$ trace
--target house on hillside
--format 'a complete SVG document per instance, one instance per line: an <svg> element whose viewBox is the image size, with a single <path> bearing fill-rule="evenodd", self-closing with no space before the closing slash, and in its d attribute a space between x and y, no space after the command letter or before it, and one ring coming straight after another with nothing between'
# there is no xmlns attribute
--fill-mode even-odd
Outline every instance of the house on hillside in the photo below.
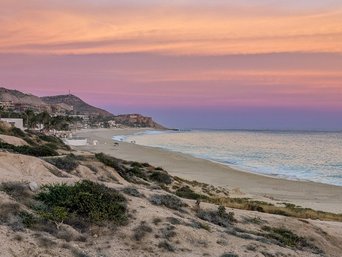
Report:
<svg viewBox="0 0 342 257"><path fill-rule="evenodd" d="M0 108L1 108L6 111L11 110L15 109L14 108L14 103L11 101L0 101Z"/></svg>
<svg viewBox="0 0 342 257"><path fill-rule="evenodd" d="M21 118L0 118L0 121L3 121L9 124L13 127L20 128L18 129L24 130L23 119Z"/></svg>

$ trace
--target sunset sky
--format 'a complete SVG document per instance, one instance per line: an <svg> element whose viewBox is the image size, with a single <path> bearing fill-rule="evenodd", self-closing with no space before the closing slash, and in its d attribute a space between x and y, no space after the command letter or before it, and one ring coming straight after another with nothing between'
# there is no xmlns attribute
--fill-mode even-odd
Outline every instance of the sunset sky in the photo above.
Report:
<svg viewBox="0 0 342 257"><path fill-rule="evenodd" d="M137 112L153 116L157 121L172 127L232 128L265 129L342 129L342 0L336 0L242 0L238 1L222 0L176 0L170 1L148 0L0 0L0 86L40 95L66 94L68 90L90 103L107 109L115 113Z"/></svg>

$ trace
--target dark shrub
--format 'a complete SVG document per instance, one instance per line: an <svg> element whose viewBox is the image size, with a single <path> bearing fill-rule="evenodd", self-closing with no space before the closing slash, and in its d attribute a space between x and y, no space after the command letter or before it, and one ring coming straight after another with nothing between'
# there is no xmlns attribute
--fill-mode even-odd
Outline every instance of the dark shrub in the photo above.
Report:
<svg viewBox="0 0 342 257"><path fill-rule="evenodd" d="M151 227L144 222L141 223L141 224L134 229L134 233L133 238L138 241L139 241L144 238L146 234L151 233L153 231Z"/></svg>
<svg viewBox="0 0 342 257"><path fill-rule="evenodd" d="M168 251L173 252L176 250L174 246L169 243L169 242L165 240L161 242L158 244L159 249L160 248L162 248Z"/></svg>
<svg viewBox="0 0 342 257"><path fill-rule="evenodd" d="M164 184L171 184L172 182L172 178L167 173L163 172L156 171L154 172L148 177L152 180L159 183Z"/></svg>
<svg viewBox="0 0 342 257"><path fill-rule="evenodd" d="M226 253L220 256L221 257L240 257L236 254L232 253Z"/></svg>
<svg viewBox="0 0 342 257"><path fill-rule="evenodd" d="M124 193L135 197L139 197L143 196L136 188L132 187L127 187L123 189L122 188L122 192L124 192Z"/></svg>
<svg viewBox="0 0 342 257"><path fill-rule="evenodd" d="M129 174L128 174L124 165L123 161L122 161L118 159L107 155L103 153L99 153L95 154L95 156L99 161L106 165L115 169L120 175L121 176L126 179L129 180Z"/></svg>
<svg viewBox="0 0 342 257"><path fill-rule="evenodd" d="M132 167L143 168L144 167L142 163L136 162L132 162L131 165Z"/></svg>
<svg viewBox="0 0 342 257"><path fill-rule="evenodd" d="M224 227L230 227L232 223L236 221L236 220L234 217L234 213L232 212L226 213L224 208L223 206L219 206L218 211L210 211L200 210L197 212L197 216L202 219L217 225Z"/></svg>
<svg viewBox="0 0 342 257"><path fill-rule="evenodd" d="M188 186L184 186L176 190L175 194L180 197L184 198L197 200L202 199L206 199L208 198L204 195L199 194L195 192Z"/></svg>
<svg viewBox="0 0 342 257"><path fill-rule="evenodd" d="M127 168L124 166L130 163L122 160L109 156L102 153L95 154L95 156L102 163L115 169L120 175L122 177L128 181L132 181L133 177L139 177L141 178L146 179L146 176L140 163L135 163L131 164L131 168Z"/></svg>
<svg viewBox="0 0 342 257"><path fill-rule="evenodd" d="M61 149L70 150L70 147L63 142L63 140L55 136L42 134L43 133L40 133L36 136L41 140L49 143L47 145L51 146L53 145L56 149L61 148Z"/></svg>
<svg viewBox="0 0 342 257"><path fill-rule="evenodd" d="M26 136L25 132L24 132L20 129L16 127L12 127L10 130L10 134L13 136L21 138L25 138Z"/></svg>
<svg viewBox="0 0 342 257"><path fill-rule="evenodd" d="M57 156L59 154L55 150L45 145L39 146L16 146L2 142L0 142L0 148L1 148L12 151L13 152L21 154L34 156L39 157L53 156Z"/></svg>
<svg viewBox="0 0 342 257"><path fill-rule="evenodd" d="M182 207L186 207L187 205L177 197L176 197L172 195L164 194L166 195L152 195L149 200L150 200L151 203L157 205L162 205L167 207L171 209L180 210L182 210Z"/></svg>
<svg viewBox="0 0 342 257"><path fill-rule="evenodd" d="M0 186L0 190L5 192L9 195L17 200L21 200L30 197L31 193L27 185L27 184L19 182L2 182Z"/></svg>
<svg viewBox="0 0 342 257"><path fill-rule="evenodd" d="M15 220L13 218L13 216L18 216L20 212L20 205L16 203L3 203L2 205L1 203L0 216L0 224L5 224L9 225L7 223L11 222L11 220Z"/></svg>
<svg viewBox="0 0 342 257"><path fill-rule="evenodd" d="M37 199L43 202L47 207L47 211L51 212L57 208L63 208L63 210L67 210L69 216L75 215L90 221L91 222L100 223L107 220L112 221L117 224L123 224L127 219L126 199L119 193L115 190L100 184L85 180L84 181L78 182L71 186L64 184L49 185L44 187L42 192L38 194Z"/></svg>
<svg viewBox="0 0 342 257"><path fill-rule="evenodd" d="M138 167L134 166L132 167L134 168L131 168L126 171L126 175L129 177L133 177L134 176L139 177L145 179L146 179L146 176L142 169Z"/></svg>
<svg viewBox="0 0 342 257"><path fill-rule="evenodd" d="M78 167L79 164L75 157L75 156L70 154L65 157L59 158L55 158L47 159L45 160L52 164L58 168L67 172L70 172Z"/></svg>
<svg viewBox="0 0 342 257"><path fill-rule="evenodd" d="M19 213L19 215L23 224L26 226L24 227L30 228L34 226L37 222L37 218L35 217L30 213L23 211Z"/></svg>

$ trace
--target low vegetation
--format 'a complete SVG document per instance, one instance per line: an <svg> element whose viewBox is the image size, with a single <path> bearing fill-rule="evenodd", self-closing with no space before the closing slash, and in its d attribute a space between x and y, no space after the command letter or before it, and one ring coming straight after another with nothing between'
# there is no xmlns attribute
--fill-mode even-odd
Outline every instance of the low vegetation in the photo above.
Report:
<svg viewBox="0 0 342 257"><path fill-rule="evenodd" d="M284 246L291 247L302 250L309 250L313 252L318 254L323 252L320 249L307 239L303 237L299 236L295 234L291 231L285 228L276 228L267 226L263 226L262 229L264 233L259 234L269 239L275 240L279 245Z"/></svg>
<svg viewBox="0 0 342 257"><path fill-rule="evenodd" d="M30 146L25 145L23 146L17 146L10 144L2 142L0 142L0 148L3 149L8 150L8 151L20 154L28 155L38 157L55 156L59 155L57 151L46 145Z"/></svg>
<svg viewBox="0 0 342 257"><path fill-rule="evenodd" d="M223 206L219 206L217 211L213 211L211 210L207 211L203 210L198 210L197 215L200 219L210 222L219 226L226 227L226 228L231 226L236 220L234 217L234 213L232 212L227 213L224 207Z"/></svg>
<svg viewBox="0 0 342 257"><path fill-rule="evenodd" d="M156 170L151 173L149 170L150 165L144 163L132 162L124 161L107 155L102 153L95 154L95 156L98 160L104 164L113 168L125 179L130 182L137 183L141 183L141 180L148 182L155 182L161 185L167 185L172 183L172 177L164 171L160 170Z"/></svg>
<svg viewBox="0 0 342 257"><path fill-rule="evenodd" d="M221 257L240 257L236 254L232 253L226 253L220 256Z"/></svg>
<svg viewBox="0 0 342 257"><path fill-rule="evenodd" d="M149 177L149 179L158 183L162 184L166 184L168 185L172 183L172 178L167 173L159 171L154 171Z"/></svg>
<svg viewBox="0 0 342 257"><path fill-rule="evenodd" d="M321 211L317 211L309 208L304 208L296 206L287 207L287 206L281 207L283 206L276 206L272 204L266 202L258 201L254 201L247 198L242 198L220 197L211 197L202 200L210 203L218 205L222 205L226 207L247 210L255 211L273 214L291 217L301 218L308 219L315 219L331 221L342 221L342 214L338 214Z"/></svg>
<svg viewBox="0 0 342 257"><path fill-rule="evenodd" d="M140 193L136 188L132 187L124 187L126 188L122 189L122 192L128 195L136 197L141 197L144 195Z"/></svg>
<svg viewBox="0 0 342 257"><path fill-rule="evenodd" d="M201 200L202 200L209 198L205 195L199 194L195 192L188 186L183 186L175 191L175 194L180 197L188 199Z"/></svg>
<svg viewBox="0 0 342 257"><path fill-rule="evenodd" d="M165 206L171 209L178 210L183 210L182 208L187 206L187 204L177 197L169 194L160 195L158 194L154 194L156 195L152 195L149 199L152 204L161 206Z"/></svg>
<svg viewBox="0 0 342 257"><path fill-rule="evenodd" d="M70 172L77 168L79 165L79 163L75 155L71 154L67 155L68 156L57 158L52 158L44 159L48 162L52 164L58 168L67 172Z"/></svg>
<svg viewBox="0 0 342 257"><path fill-rule="evenodd" d="M44 133L33 133L39 140L41 140L51 146L53 146L57 149L70 150L72 149L67 145L59 138L55 136L43 134ZM32 134L32 132L30 133Z"/></svg>
<svg viewBox="0 0 342 257"><path fill-rule="evenodd" d="M19 201L21 201L30 197L31 197L31 193L26 183L16 182L2 182L0 186L0 191L2 191L9 195L15 199Z"/></svg>
<svg viewBox="0 0 342 257"><path fill-rule="evenodd" d="M72 185L60 184L48 185L43 188L43 191L38 194L37 199L44 203L44 206L40 208L40 212L47 218L50 219L50 214L55 214L58 220L68 223L68 219L76 216L81 219L94 223L98 223L100 224L105 221L111 221L116 224L124 224L127 219L126 199L117 191L100 184L85 180Z"/></svg>
<svg viewBox="0 0 342 257"><path fill-rule="evenodd" d="M141 241L145 236L153 231L153 230L146 222L142 222L140 225L135 228L134 227L134 231L133 238L137 241Z"/></svg>

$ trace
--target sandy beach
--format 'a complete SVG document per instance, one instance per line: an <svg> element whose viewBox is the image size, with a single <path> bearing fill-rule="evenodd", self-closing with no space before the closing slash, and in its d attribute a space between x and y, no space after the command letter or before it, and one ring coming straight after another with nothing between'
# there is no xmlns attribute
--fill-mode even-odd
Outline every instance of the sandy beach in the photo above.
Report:
<svg viewBox="0 0 342 257"><path fill-rule="evenodd" d="M99 144L79 147L76 149L93 152L102 152L120 158L127 160L143 162L147 162L155 166L161 166L172 175L187 179L224 187L228 188L234 197L248 197L258 200L269 201L273 203L289 202L304 207L337 213L342 213L342 187L312 182L294 181L265 176L238 170L225 165L193 157L185 154L167 151L162 149L143 146L130 143L120 142L118 146L115 146L111 138L116 135L128 135L142 130L134 129L91 129L87 130L77 131L76 136L85 137L91 142L96 139Z"/></svg>

